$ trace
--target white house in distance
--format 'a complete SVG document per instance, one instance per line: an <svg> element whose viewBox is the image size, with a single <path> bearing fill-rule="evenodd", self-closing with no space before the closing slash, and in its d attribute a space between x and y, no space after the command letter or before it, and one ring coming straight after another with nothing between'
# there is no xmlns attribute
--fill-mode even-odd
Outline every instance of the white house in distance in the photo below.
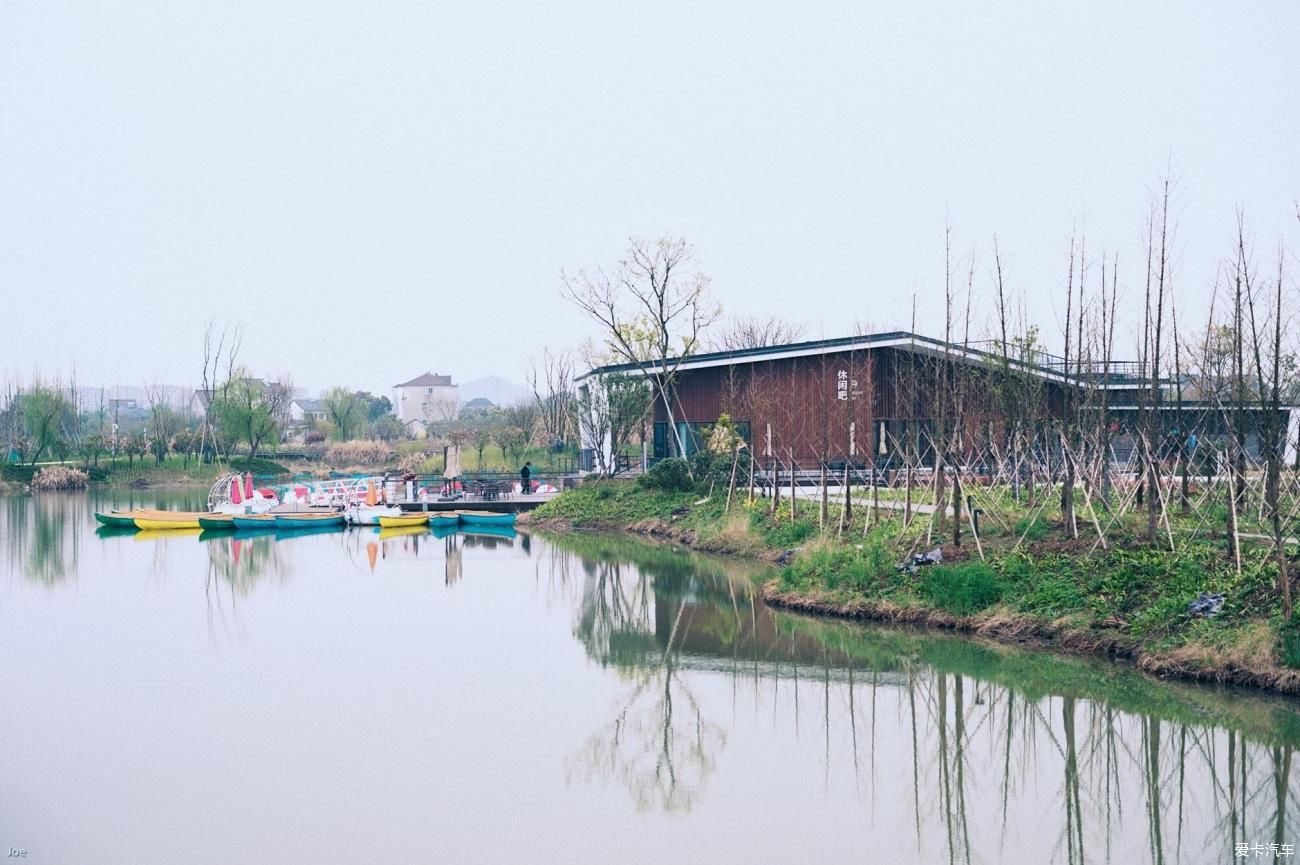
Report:
<svg viewBox="0 0 1300 865"><path fill-rule="evenodd" d="M411 380L394 386L392 399L394 414L416 435L425 435L430 424L453 420L459 415L459 387L453 383L450 375L441 375L428 372Z"/></svg>
<svg viewBox="0 0 1300 865"><path fill-rule="evenodd" d="M326 420L328 412L322 400L305 398L296 398L290 402L289 412L290 422L298 426L306 426L318 420Z"/></svg>

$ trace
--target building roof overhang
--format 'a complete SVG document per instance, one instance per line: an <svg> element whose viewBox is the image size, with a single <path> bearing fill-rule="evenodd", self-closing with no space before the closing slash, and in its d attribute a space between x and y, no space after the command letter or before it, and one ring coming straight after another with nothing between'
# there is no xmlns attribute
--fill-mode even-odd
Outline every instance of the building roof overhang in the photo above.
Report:
<svg viewBox="0 0 1300 865"><path fill-rule="evenodd" d="M595 368L574 379L579 383L590 378L618 374L646 377L702 369L790 359L862 350L894 348L930 357L954 360L985 367L1003 365L1058 383L1082 384L1092 389L1127 390L1149 386L1149 380L1117 375L1111 380L1067 375L1050 367L1025 361L966 345L960 345L903 331L809 341L767 347L704 353L671 359L666 365L657 362L613 364Z"/></svg>

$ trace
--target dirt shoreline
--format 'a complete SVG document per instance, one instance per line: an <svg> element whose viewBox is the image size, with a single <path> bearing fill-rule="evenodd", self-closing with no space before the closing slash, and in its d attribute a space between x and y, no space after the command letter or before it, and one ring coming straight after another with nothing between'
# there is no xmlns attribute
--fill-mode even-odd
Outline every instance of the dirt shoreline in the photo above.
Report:
<svg viewBox="0 0 1300 865"><path fill-rule="evenodd" d="M1252 666L1224 660L1206 662L1204 657L1189 658L1176 652L1161 652L1144 649L1135 639L998 609L960 617L935 608L866 601L843 603L815 594L781 591L774 579L760 586L760 596L769 605L801 614L951 631L1043 651L1097 657L1132 666L1155 677L1248 688L1300 697L1300 670L1271 666ZM779 565L787 561L793 551L735 549L717 544L700 544L694 530L683 530L664 520L648 520L629 525L607 525L577 528L567 519L533 519L525 513L518 522L528 527L554 531L612 531L684 546L699 551Z"/></svg>

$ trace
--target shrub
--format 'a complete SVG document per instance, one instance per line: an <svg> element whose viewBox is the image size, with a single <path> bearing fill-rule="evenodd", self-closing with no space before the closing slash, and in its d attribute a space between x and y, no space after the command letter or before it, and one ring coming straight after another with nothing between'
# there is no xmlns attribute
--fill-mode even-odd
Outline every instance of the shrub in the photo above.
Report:
<svg viewBox="0 0 1300 865"><path fill-rule="evenodd" d="M230 461L230 466L233 471L249 473L262 476L272 476L284 474L288 474L288 470L283 466L273 460L265 458L234 457Z"/></svg>
<svg viewBox="0 0 1300 865"><path fill-rule="evenodd" d="M691 468L699 487L706 488L711 484L721 487L725 487L730 484L732 468L732 454L701 450L691 456ZM742 479L746 477L748 472L748 452L742 452L735 468L737 478Z"/></svg>
<svg viewBox="0 0 1300 865"><path fill-rule="evenodd" d="M429 459L429 455L422 452L403 454L398 462L398 467L401 472L405 474L418 474L422 472L425 461Z"/></svg>
<svg viewBox="0 0 1300 865"><path fill-rule="evenodd" d="M1293 615L1291 621L1284 625L1279 634L1279 656L1283 665L1292 668L1300 668L1300 618Z"/></svg>
<svg viewBox="0 0 1300 865"><path fill-rule="evenodd" d="M35 475L35 468L29 465L4 465L0 467L0 480L22 483L30 483Z"/></svg>
<svg viewBox="0 0 1300 865"><path fill-rule="evenodd" d="M52 490L61 490L82 489L86 487L89 479L87 473L77 469L61 466L49 466L40 469L33 477L31 483L33 490L47 491Z"/></svg>
<svg viewBox="0 0 1300 865"><path fill-rule="evenodd" d="M687 463L684 459L676 458L668 458L657 463L647 472L638 479L638 485L644 489L652 489L670 492L685 492L693 490L695 486L690 476Z"/></svg>
<svg viewBox="0 0 1300 865"><path fill-rule="evenodd" d="M324 433L318 430L308 430L304 436L304 443L308 445L324 443L326 437Z"/></svg>
<svg viewBox="0 0 1300 865"><path fill-rule="evenodd" d="M986 563L974 561L951 565L938 565L927 568L923 573L921 588L922 594L936 606L957 615L969 615L993 605L1001 599L1001 589L994 571Z"/></svg>
<svg viewBox="0 0 1300 865"><path fill-rule="evenodd" d="M327 449L325 457L330 464L337 467L354 465L369 466L383 465L389 461L393 453L392 447L387 443L379 441L354 440L334 444Z"/></svg>

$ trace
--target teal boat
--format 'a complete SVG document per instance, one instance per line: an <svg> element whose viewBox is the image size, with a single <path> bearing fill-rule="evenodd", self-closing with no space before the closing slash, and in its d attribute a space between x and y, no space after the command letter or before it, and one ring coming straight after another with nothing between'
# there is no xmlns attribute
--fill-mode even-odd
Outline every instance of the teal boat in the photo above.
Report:
<svg viewBox="0 0 1300 865"><path fill-rule="evenodd" d="M505 527L513 526L517 514L485 511L473 511L461 510L456 512L462 525L467 526L482 526Z"/></svg>
<svg viewBox="0 0 1300 865"><path fill-rule="evenodd" d="M280 529L299 529L344 526L344 516L340 513L301 513L297 514L275 514L275 528Z"/></svg>
<svg viewBox="0 0 1300 865"><path fill-rule="evenodd" d="M505 539L515 539L519 534L512 526L504 525L474 525L461 527L458 531L463 535L468 536L489 537Z"/></svg>
<svg viewBox="0 0 1300 865"><path fill-rule="evenodd" d="M262 514L258 515L234 515L232 519L234 526L237 530L247 530L270 529L276 527L276 518L268 514Z"/></svg>

